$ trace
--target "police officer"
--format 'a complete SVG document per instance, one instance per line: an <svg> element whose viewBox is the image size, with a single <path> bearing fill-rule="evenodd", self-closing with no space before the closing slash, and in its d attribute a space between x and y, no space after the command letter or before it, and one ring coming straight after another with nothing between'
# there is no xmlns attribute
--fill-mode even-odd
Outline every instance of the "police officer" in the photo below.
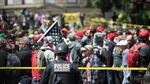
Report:
<svg viewBox="0 0 150 84"><path fill-rule="evenodd" d="M78 69L75 65L67 61L66 58L68 51L68 46L66 44L62 43L61 43L57 45L56 48L56 60L48 65L44 71L41 78L40 84L57 84L55 83L60 84L82 84L82 80Z"/></svg>

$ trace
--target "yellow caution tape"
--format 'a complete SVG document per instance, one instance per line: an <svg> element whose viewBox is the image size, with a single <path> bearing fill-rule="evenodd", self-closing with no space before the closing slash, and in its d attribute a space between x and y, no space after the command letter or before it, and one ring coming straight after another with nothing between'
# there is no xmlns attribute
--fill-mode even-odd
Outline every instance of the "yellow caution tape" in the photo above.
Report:
<svg viewBox="0 0 150 84"><path fill-rule="evenodd" d="M88 70L86 69L95 70L147 70L147 68L135 67L126 68L116 67L79 67L80 70Z"/></svg>
<svg viewBox="0 0 150 84"><path fill-rule="evenodd" d="M0 69L45 69L47 67L0 67Z"/></svg>
<svg viewBox="0 0 150 84"><path fill-rule="evenodd" d="M124 67L79 67L80 70L147 70L147 68L141 67L130 67L126 68ZM21 69L19 70L28 69L44 69L47 67L0 67L0 69Z"/></svg>
<svg viewBox="0 0 150 84"><path fill-rule="evenodd" d="M133 24L126 23L113 21L112 20L108 20L103 18L95 18L97 19L93 19L90 21L98 20L98 22L104 23L108 23L112 22L118 25L122 24L126 24L130 27L134 28L135 27L140 28L145 27L150 28L150 26L149 25L145 25Z"/></svg>

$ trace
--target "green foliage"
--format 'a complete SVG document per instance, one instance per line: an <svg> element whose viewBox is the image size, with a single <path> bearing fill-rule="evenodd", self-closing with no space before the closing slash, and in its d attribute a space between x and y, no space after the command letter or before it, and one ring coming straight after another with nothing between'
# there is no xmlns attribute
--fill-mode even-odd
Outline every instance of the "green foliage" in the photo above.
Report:
<svg viewBox="0 0 150 84"><path fill-rule="evenodd" d="M86 8L87 7L92 7L93 5L92 4L92 0L87 0Z"/></svg>
<svg viewBox="0 0 150 84"><path fill-rule="evenodd" d="M117 22L129 23L127 22L129 22L128 18L129 18L126 12L124 11L120 11L118 15Z"/></svg>
<svg viewBox="0 0 150 84"><path fill-rule="evenodd" d="M99 8L100 6L100 1L102 0L90 0L92 1L92 5L95 7Z"/></svg>
<svg viewBox="0 0 150 84"><path fill-rule="evenodd" d="M122 1L124 0L113 0L112 5L113 3L113 5L116 9L120 9L124 6L123 5Z"/></svg>
<svg viewBox="0 0 150 84"><path fill-rule="evenodd" d="M87 7L93 7L100 8L100 1L102 0L87 0Z"/></svg>
<svg viewBox="0 0 150 84"><path fill-rule="evenodd" d="M143 9L143 11L136 13L134 13L130 14L130 17L132 22L130 23L137 24L146 25L150 25L149 21L150 19L149 15L149 11L144 11Z"/></svg>
<svg viewBox="0 0 150 84"><path fill-rule="evenodd" d="M112 2L109 0L101 0L100 5L102 12L107 12L111 10L113 6L112 7Z"/></svg>
<svg viewBox="0 0 150 84"><path fill-rule="evenodd" d="M149 25L150 15L149 17L150 13L149 9L150 7L150 3L144 2L144 1L141 3L145 3L140 5L144 5L139 9L139 5L135 3L141 2L142 0L88 0L89 8L90 6L93 7L100 8L102 14L104 14L101 16L105 16L105 13L111 11L113 11L115 9L118 15L117 21L120 22L125 22L134 24Z"/></svg>

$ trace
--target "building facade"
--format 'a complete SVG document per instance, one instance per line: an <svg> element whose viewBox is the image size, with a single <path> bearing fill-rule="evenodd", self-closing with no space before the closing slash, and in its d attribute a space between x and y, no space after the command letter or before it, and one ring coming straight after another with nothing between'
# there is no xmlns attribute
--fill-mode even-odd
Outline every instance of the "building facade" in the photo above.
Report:
<svg viewBox="0 0 150 84"><path fill-rule="evenodd" d="M90 12L91 14L91 12L95 13L93 14L98 13L99 9L87 8L85 8L86 5L88 0L0 0L0 9L4 9L9 11L10 10L14 11L15 10L22 9L26 8L32 10L34 12L47 12L51 13L56 14L67 12L81 12L85 13Z"/></svg>
<svg viewBox="0 0 150 84"><path fill-rule="evenodd" d="M72 6L82 4L86 2L86 0L0 0L0 9L7 9L22 8L32 8L36 7L34 8L44 6L46 4L54 4L54 5L63 7L66 6Z"/></svg>

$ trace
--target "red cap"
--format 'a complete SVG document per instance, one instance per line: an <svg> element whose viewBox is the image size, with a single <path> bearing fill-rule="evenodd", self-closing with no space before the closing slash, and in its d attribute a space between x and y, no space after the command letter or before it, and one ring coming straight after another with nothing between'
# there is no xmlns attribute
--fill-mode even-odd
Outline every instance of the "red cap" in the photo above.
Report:
<svg viewBox="0 0 150 84"><path fill-rule="evenodd" d="M37 34L39 35L35 35L33 39L35 43L36 42L42 37L42 34Z"/></svg>
<svg viewBox="0 0 150 84"><path fill-rule="evenodd" d="M82 32L76 32L76 35L81 38L83 37L84 33Z"/></svg>
<svg viewBox="0 0 150 84"><path fill-rule="evenodd" d="M139 32L139 36L142 37L149 37L149 31L147 30L143 30Z"/></svg>
<svg viewBox="0 0 150 84"><path fill-rule="evenodd" d="M64 27L61 31L63 32L61 33L68 33L68 30L65 28Z"/></svg>
<svg viewBox="0 0 150 84"><path fill-rule="evenodd" d="M115 38L115 34L114 33L110 33L106 36L111 40L113 40Z"/></svg>
<svg viewBox="0 0 150 84"><path fill-rule="evenodd" d="M99 32L101 32L105 30L105 28L101 26L99 26L95 29Z"/></svg>

